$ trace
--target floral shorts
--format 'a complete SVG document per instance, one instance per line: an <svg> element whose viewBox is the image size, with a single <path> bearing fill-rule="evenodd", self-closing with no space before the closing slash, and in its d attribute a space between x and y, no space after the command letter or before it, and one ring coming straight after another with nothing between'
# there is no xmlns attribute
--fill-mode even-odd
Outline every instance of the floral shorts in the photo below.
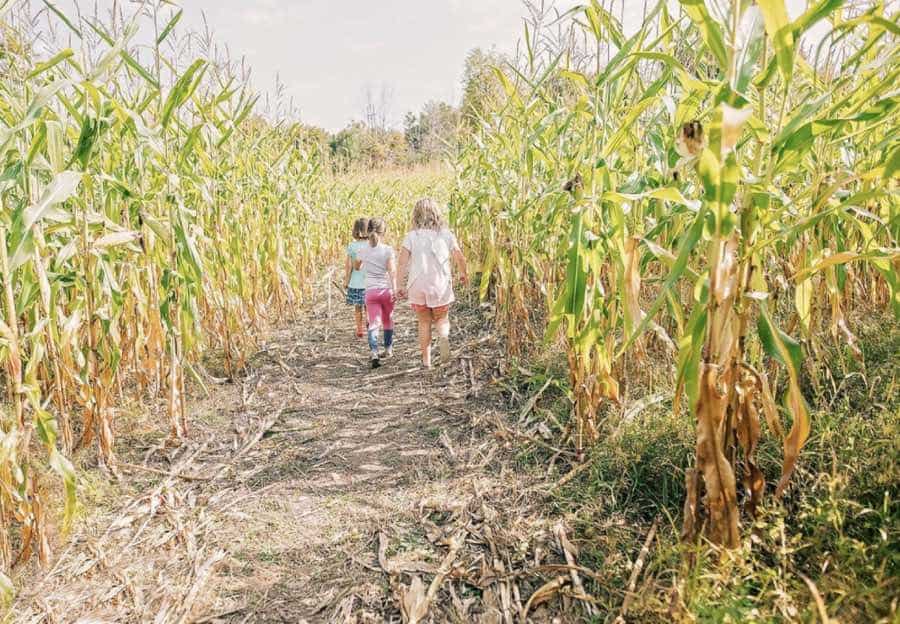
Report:
<svg viewBox="0 0 900 624"><path fill-rule="evenodd" d="M348 288L346 294L346 302L348 305L361 306L365 306L365 289Z"/></svg>

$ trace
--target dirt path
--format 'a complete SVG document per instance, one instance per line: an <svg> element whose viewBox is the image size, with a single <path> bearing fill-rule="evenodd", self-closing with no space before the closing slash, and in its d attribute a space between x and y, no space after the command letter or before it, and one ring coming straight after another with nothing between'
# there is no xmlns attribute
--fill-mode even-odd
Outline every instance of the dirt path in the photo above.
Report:
<svg viewBox="0 0 900 624"><path fill-rule="evenodd" d="M333 332L315 323L279 336L265 356L269 363L261 368L260 399L283 410L268 434L236 470L251 489L269 488L266 495L235 508L220 527L233 545L232 554L241 563L217 579L219 595L249 602L256 621L344 620L336 614L364 611L381 616L396 610L385 574L376 557L379 533L393 544L411 539L423 503L448 508L470 494L475 481L490 479L486 454L497 446L470 438L472 421L484 415L485 403L476 399L468 367L472 359L458 359L466 350L458 345L453 364L433 371L418 370L412 321L405 309L399 313L397 355L378 370L370 371L364 343L348 333L349 323L337 323ZM471 335L473 327L464 327L464 341L477 343L481 337Z"/></svg>
<svg viewBox="0 0 900 624"><path fill-rule="evenodd" d="M500 356L479 310L461 306L457 315L452 363L432 371L418 370L413 321L406 310L399 311L396 357L374 372L369 369L365 345L348 331L351 323L340 314L331 327L321 312L276 333L251 361L252 373L239 384L213 386L211 399L195 401L194 413L199 422L189 441L178 449L161 451L158 433L125 435L127 486L98 514L86 521L49 572L33 578L14 606L15 622L96 622L398 622L428 611L436 621L513 622L535 587L509 581L509 574L527 564L538 565L556 538L548 520L529 514L527 477L511 469L510 456L496 434L495 424L506 419L507 409L492 379Z"/></svg>

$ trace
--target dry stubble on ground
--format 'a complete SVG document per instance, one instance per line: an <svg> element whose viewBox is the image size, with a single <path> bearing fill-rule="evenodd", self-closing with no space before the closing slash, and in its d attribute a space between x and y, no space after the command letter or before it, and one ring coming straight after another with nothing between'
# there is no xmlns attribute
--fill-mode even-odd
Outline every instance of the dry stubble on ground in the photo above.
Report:
<svg viewBox="0 0 900 624"><path fill-rule="evenodd" d="M536 491L540 478L514 469L506 424L513 416L496 383L502 355L480 310L461 304L456 311L452 361L432 371L418 370L414 320L404 306L399 309L396 356L379 370L369 370L365 342L353 336L348 318L321 310L273 334L251 363L249 374L237 383L210 386L211 397L194 401L191 409L200 419L189 440L177 449L162 450L153 434L121 432L127 484L100 511L84 521L49 571L28 580L12 611L15 622L380 622L387 621L486 622L551 621L542 599L551 597L559 621L577 621L587 606L571 597L583 593L563 526L543 514Z"/></svg>

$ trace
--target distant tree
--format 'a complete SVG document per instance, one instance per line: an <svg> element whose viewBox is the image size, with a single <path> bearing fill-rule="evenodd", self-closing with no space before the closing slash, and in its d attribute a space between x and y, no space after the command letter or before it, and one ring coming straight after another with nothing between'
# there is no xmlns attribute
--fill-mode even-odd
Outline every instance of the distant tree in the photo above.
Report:
<svg viewBox="0 0 900 624"><path fill-rule="evenodd" d="M456 143L458 135L460 122L460 111L446 102L431 101L426 103L421 112L417 115L411 112L406 115L404 123L404 131L405 139L417 160L424 161L435 159L441 156Z"/></svg>
<svg viewBox="0 0 900 624"><path fill-rule="evenodd" d="M319 127L301 124L297 130L296 141L298 145L308 149L313 149L323 154L330 152L330 147L331 135L325 130Z"/></svg>
<svg viewBox="0 0 900 624"><path fill-rule="evenodd" d="M359 161L362 155L363 143L363 138L367 130L364 124L360 122L354 122L332 136L329 146L334 168L340 171L347 171L354 163Z"/></svg>
<svg viewBox="0 0 900 624"><path fill-rule="evenodd" d="M404 136L411 150L415 152L420 152L423 142L424 129L417 115L412 112L407 112L404 118Z"/></svg>
<svg viewBox="0 0 900 624"><path fill-rule="evenodd" d="M379 131L367 131L363 137L362 160L364 165L368 168L379 168L406 164L408 160L409 150L403 133L393 130Z"/></svg>
<svg viewBox="0 0 900 624"><path fill-rule="evenodd" d="M493 50L485 51L480 48L475 48L469 52L465 60L463 80L463 96L461 112L463 122L470 127L477 125L479 119L485 116L487 112L496 108L505 100L506 96L504 88L495 72L495 67L503 71L509 62L505 56Z"/></svg>
<svg viewBox="0 0 900 624"><path fill-rule="evenodd" d="M352 123L332 136L329 145L332 167L336 171L342 172L357 168L365 168L369 169L402 165L409 163L410 150L403 133L395 130L370 129L365 123L357 121Z"/></svg>

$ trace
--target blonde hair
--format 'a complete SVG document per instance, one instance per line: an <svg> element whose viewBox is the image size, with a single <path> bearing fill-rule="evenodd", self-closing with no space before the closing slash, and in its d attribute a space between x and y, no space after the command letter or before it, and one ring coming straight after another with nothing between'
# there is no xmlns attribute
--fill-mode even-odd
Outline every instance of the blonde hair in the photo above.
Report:
<svg viewBox="0 0 900 624"><path fill-rule="evenodd" d="M361 240L367 238L368 232L369 222L369 218L359 218L354 222L352 230L352 234L354 239Z"/></svg>
<svg viewBox="0 0 900 624"><path fill-rule="evenodd" d="M412 224L412 229L425 229L439 231L443 230L446 226L443 218L441 214L441 210L437 202L429 198L424 198L417 201L413 209Z"/></svg>
<svg viewBox="0 0 900 624"><path fill-rule="evenodd" d="M372 247L376 247L380 242L381 238L386 232L386 224L384 220L379 218L373 218L368 221L368 227L367 229L369 242Z"/></svg>

